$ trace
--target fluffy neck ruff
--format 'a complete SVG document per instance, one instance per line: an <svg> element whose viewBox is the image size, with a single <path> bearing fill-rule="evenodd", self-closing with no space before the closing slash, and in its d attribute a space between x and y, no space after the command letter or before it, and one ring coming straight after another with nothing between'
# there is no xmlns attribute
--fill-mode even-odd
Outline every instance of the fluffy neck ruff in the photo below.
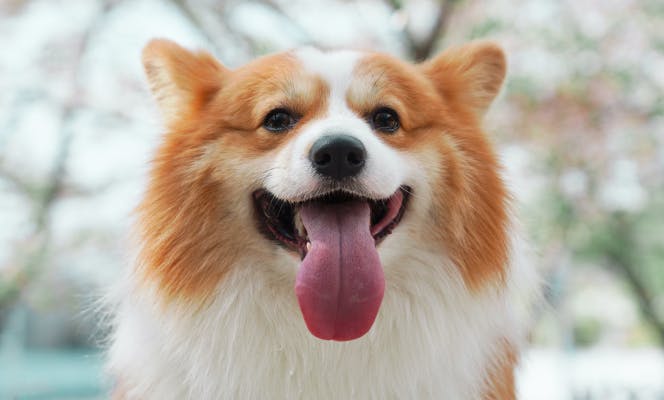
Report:
<svg viewBox="0 0 664 400"><path fill-rule="evenodd" d="M349 342L322 341L312 336L305 326L290 284L294 280L290 257L282 256L283 268L265 270L266 260L248 260L239 268L234 268L218 289L216 298L202 309L183 302L174 302L165 309L157 305L152 294L144 290L125 305L119 316L122 320L111 353L111 369L140 378L140 382L122 382L130 398L194 398L209 399L262 398L269 392L271 398L436 398L444 394L449 398L468 399L479 398L486 389L490 369L503 363L505 344L517 349L521 328L509 308L514 289L511 284L487 288L481 293L469 292L454 265L448 260L413 243L410 255L391 253L387 242L386 249L381 255L384 261L387 284L383 306L371 331L362 338Z"/></svg>

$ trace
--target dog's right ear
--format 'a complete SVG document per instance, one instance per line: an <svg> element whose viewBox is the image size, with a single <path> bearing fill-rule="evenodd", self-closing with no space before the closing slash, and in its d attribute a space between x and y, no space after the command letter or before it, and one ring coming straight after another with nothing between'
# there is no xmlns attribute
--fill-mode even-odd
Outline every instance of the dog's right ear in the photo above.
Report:
<svg viewBox="0 0 664 400"><path fill-rule="evenodd" d="M180 118L194 115L210 101L222 86L224 75L229 71L211 55L205 52L192 52L169 40L163 39L153 39L145 47L142 54L142 61L149 82L150 88L158 104L167 125L171 124Z"/></svg>

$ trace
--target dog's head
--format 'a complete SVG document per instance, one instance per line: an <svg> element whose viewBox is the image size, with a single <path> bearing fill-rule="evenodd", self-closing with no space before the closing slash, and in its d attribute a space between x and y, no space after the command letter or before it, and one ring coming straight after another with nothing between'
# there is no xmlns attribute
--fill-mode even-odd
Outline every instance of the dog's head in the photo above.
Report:
<svg viewBox="0 0 664 400"><path fill-rule="evenodd" d="M154 40L145 48L143 59L148 78L169 130L156 156L148 191L141 207L142 261L144 276L157 284L166 298L204 299L214 292L230 269L240 268L248 258L264 260L267 268L288 268L295 274L295 293L310 332L323 339L351 340L369 331L380 306L385 285L383 254L408 253L415 244L436 251L452 260L470 291L503 279L507 253L505 194L493 151L479 127L481 117L501 87L506 65L502 51L490 43L476 43L449 50L424 64L412 65L382 54L347 51L325 51L309 48L264 57L236 70L227 69L207 53L193 53L167 40Z"/></svg>

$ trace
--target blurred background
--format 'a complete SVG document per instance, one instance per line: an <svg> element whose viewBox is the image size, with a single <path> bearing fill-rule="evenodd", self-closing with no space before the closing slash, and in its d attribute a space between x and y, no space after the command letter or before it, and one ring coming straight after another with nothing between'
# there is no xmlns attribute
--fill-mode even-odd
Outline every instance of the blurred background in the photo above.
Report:
<svg viewBox="0 0 664 400"><path fill-rule="evenodd" d="M107 399L100 347L99 315L93 302L127 262L132 211L140 196L152 152L160 138L161 126L140 65L140 49L152 37L168 37L190 47L208 49L230 67L238 66L257 56L306 44L372 49L419 61L446 47L481 37L499 41L509 55L509 75L504 89L487 116L485 124L506 166L509 183L521 203L520 213L540 255L537 267L549 284L545 295L551 306L537 311L537 324L518 374L522 400L664 399L664 3L660 0L363 0L359 1L65 0L0 0L0 399Z"/></svg>

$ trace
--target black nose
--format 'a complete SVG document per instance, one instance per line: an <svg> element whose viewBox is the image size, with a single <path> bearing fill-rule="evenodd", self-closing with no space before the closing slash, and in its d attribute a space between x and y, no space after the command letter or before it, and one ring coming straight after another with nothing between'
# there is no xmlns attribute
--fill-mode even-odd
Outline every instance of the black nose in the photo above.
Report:
<svg viewBox="0 0 664 400"><path fill-rule="evenodd" d="M328 135L320 138L313 144L309 156L311 162L316 171L322 175L338 180L356 175L360 172L365 163L366 155L365 149L361 141L349 135Z"/></svg>

